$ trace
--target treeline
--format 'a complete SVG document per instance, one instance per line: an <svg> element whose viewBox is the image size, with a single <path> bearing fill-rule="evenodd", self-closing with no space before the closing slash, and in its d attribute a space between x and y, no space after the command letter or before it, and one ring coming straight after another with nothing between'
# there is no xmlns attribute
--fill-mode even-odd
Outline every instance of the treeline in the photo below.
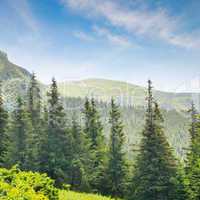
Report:
<svg viewBox="0 0 200 200"><path fill-rule="evenodd" d="M47 95L47 101L44 105L41 95L40 89L34 73L33 73L27 93L27 98L23 99L18 97L16 106L12 112L8 112L5 108L3 102L2 92L0 90L0 166L9 168L17 164L20 169L27 171L35 171L46 173L55 180L57 186L61 188L70 186L71 190L86 192L99 193L117 198L117 197L132 200L200 200L200 118L193 105L191 111L191 144L186 161L184 166L175 158L173 150L170 146L165 136L163 129L163 117L160 111L159 106L153 97L151 80L148 84L146 120L142 135L143 137L139 148L137 150L137 158L132 165L126 153L124 128L119 107L113 98L110 103L110 113L108 121L110 129L110 137L108 142L105 138L104 128L95 100L86 98L84 106L82 110L82 116L77 116L75 113L70 122L66 119L68 114L64 108L60 97L55 79L52 80L51 86ZM83 116L83 123L81 120Z"/></svg>

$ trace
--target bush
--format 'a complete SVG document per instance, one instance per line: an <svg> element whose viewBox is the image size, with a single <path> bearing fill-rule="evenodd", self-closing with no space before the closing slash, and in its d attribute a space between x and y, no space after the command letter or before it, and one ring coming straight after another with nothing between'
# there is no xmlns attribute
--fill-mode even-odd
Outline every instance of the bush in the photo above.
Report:
<svg viewBox="0 0 200 200"><path fill-rule="evenodd" d="M54 186L54 181L49 178L48 178L46 174L42 174L31 172L23 172L18 169L18 168L14 167L13 168L9 170L0 168L0 199L3 200L58 200L58 191Z"/></svg>

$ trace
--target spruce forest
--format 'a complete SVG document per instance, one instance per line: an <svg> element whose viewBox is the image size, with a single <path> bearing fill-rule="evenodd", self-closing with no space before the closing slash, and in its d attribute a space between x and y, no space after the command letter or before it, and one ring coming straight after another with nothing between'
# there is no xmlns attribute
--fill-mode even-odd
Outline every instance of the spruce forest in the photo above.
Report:
<svg viewBox="0 0 200 200"><path fill-rule="evenodd" d="M200 0L0 0L0 200L200 200L200 59Z"/></svg>
<svg viewBox="0 0 200 200"><path fill-rule="evenodd" d="M176 156L174 150L170 145L165 135L163 126L164 120L159 104L153 95L153 88L152 83L149 79L148 84L146 100L146 111L140 145L133 147L131 155L126 152L126 136L124 133L124 126L122 118L121 108L116 102L114 96L108 105L109 113L108 123L110 132L107 140L105 136L104 127L97 105L98 102L93 98L86 98L83 106L79 115L75 112L67 119L68 111L64 109L63 102L59 93L56 80L53 78L50 88L46 95L47 102L42 99L39 83L33 73L25 96L17 95L15 107L9 110L5 108L2 92L0 92L0 163L1 167L0 174L0 195L1 199L15 199L19 200L32 199L51 199L49 200L64 199L70 200L74 198L66 195L77 195L74 200L79 200L98 199L98 196L78 197L78 193L85 193L98 194L110 197L114 199L135 200L200 200L200 116L192 102L189 112L191 117L189 130L190 136L190 142L184 162ZM30 195L26 190L30 190L33 194Z"/></svg>

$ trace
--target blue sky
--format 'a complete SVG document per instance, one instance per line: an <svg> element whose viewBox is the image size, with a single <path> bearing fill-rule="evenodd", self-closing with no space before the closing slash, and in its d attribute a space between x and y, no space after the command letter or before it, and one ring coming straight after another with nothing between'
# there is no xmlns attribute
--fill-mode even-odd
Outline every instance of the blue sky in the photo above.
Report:
<svg viewBox="0 0 200 200"><path fill-rule="evenodd" d="M54 75L59 81L70 80L77 80L87 78L104 78L127 81L136 84L145 85L148 78L152 79L156 88L169 91L191 91L196 87L200 71L200 13L199 15L200 4L200 0L181 0L177 1L171 0L39 0L0 0L0 49L7 52L10 60L24 67L30 71L35 71L38 75L39 79L47 83Z"/></svg>

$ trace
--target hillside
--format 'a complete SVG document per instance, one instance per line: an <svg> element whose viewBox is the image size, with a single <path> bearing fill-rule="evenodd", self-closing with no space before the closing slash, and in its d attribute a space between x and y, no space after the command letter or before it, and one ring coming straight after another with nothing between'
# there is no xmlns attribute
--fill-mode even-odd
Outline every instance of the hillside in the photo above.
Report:
<svg viewBox="0 0 200 200"><path fill-rule="evenodd" d="M59 83L59 90L61 94L65 97L79 97L84 98L87 96L91 97L95 97L96 99L101 100L107 103L111 98L113 96L118 99L119 103L124 106L130 105L135 106L143 106L145 103L146 89L143 87L124 82L110 80L100 79L87 79L80 81L74 81ZM171 93L159 91L155 91L154 94L155 97L164 109L171 110L169 109L183 110L187 110L191 102L192 94L186 93Z"/></svg>
<svg viewBox="0 0 200 200"><path fill-rule="evenodd" d="M127 142L130 150L134 146L139 143L141 136L142 126L144 122L145 105L146 105L145 99L146 93L146 88L127 83L118 81L99 79L86 79L88 80L59 83L59 90L63 97L63 102L66 109L71 109L74 113L74 109L79 115L86 96L91 97L92 95L96 99L103 102L99 105L99 109L103 116L102 120L104 124L106 135L108 135L108 126L106 121L108 117L108 109L107 104L112 96L118 99L118 101L121 105L121 109L123 116L127 138ZM184 150L188 145L189 138L188 137L188 117L184 111L188 109L191 99L191 94L184 94L168 93L159 91L155 91L155 97L164 109L163 113L165 117L165 128L167 137L169 141L176 150L177 155L181 157L184 155ZM6 54L0 51L0 80L2 80L4 97L7 106L11 107L15 104L16 98L19 94L23 96L26 92L30 77L30 73L26 70L14 64L9 61ZM45 95L49 87L41 84L42 94Z"/></svg>
<svg viewBox="0 0 200 200"><path fill-rule="evenodd" d="M20 95L24 95L25 90L26 92L27 84L30 78L30 74L27 70L12 63L8 60L7 54L1 51L0 52L0 80L2 84L2 89L4 96L5 101L7 106L10 107L12 107L15 101L17 96L20 94Z"/></svg>
<svg viewBox="0 0 200 200"><path fill-rule="evenodd" d="M146 89L143 87L124 82L111 80L101 79L85 79L87 80L75 81L70 81L62 82L58 84L59 90L63 97L78 97L85 98L86 96L91 97L95 97L96 100L107 102L114 96L122 106L127 106L129 105L137 107L138 106L144 106L145 104ZM0 51L0 81L2 81L5 98L8 104L12 104L11 99L16 96L17 92L23 95L26 90L30 74L27 70L12 63L9 60L6 53ZM161 107L168 110L173 109L180 111L187 110L190 105L193 94L187 93L171 93L159 91L155 91L154 95L161 105ZM42 89L45 94L48 86L41 84Z"/></svg>
<svg viewBox="0 0 200 200"><path fill-rule="evenodd" d="M30 73L26 70L23 68L16 65L12 63L8 60L7 54L1 51L0 52L0 80L3 81L7 81L11 79L28 79L26 78L30 77Z"/></svg>

